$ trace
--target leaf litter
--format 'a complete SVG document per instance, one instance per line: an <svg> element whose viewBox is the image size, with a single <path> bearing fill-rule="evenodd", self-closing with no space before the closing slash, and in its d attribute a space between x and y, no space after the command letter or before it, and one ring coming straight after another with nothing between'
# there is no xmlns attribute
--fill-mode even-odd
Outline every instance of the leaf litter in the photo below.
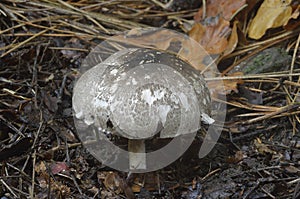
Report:
<svg viewBox="0 0 300 199"><path fill-rule="evenodd" d="M0 75L0 162L1 168L0 187L0 196L8 198L184 198L259 198L263 197L280 198L299 198L299 163L300 159L299 140L299 93L300 89L299 74L299 1L291 1L236 1L212 0L187 3L181 0L165 1L47 1L25 1L5 0L0 2ZM228 107L226 124L218 144L208 156L199 160L197 154L201 141L201 133L191 148L177 161L168 167L153 173L141 175L135 175L111 170L96 160L82 147L73 124L71 100L75 77L79 74L78 67L88 52L102 40L125 30L151 26L169 28L188 34L204 47L217 64L221 74L214 73L206 81L215 88L214 100L220 103L226 103ZM193 46L183 42L181 56L195 59L193 66L200 71L205 70L203 63L205 57L193 51ZM277 48L286 55L282 57L277 56L259 64L248 65L257 57L268 57L264 53L269 51L275 56ZM166 49L173 41L159 39L164 32L152 34L153 40L159 41L155 47L159 49ZM215 84L216 80L224 80L225 93ZM217 96L226 94L227 102L222 102ZM251 67L251 72L242 70L240 66ZM277 66L272 60L284 61Z"/></svg>

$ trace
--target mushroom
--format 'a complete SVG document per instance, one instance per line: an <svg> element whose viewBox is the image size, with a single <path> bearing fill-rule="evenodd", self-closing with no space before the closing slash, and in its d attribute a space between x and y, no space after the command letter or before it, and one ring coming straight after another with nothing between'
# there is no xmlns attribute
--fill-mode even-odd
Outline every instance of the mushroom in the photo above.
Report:
<svg viewBox="0 0 300 199"><path fill-rule="evenodd" d="M157 137L161 139L172 138L183 135L197 132L201 126L201 122L212 124L214 120L210 116L210 111L211 103L210 94L202 75L189 64L173 54L152 49L138 48L129 48L117 52L109 57L104 61L85 72L78 80L75 86L73 94L73 102L74 116L77 122L77 128L82 129L78 132L81 140L91 144L92 138L96 144L97 140L105 139L108 137L119 136L128 139L129 165L130 170L142 170L147 168L145 140ZM109 156L106 161L113 161L112 155L114 151L107 152ZM98 146L94 145L100 152L106 146ZM106 155L102 154L100 158L104 160Z"/></svg>

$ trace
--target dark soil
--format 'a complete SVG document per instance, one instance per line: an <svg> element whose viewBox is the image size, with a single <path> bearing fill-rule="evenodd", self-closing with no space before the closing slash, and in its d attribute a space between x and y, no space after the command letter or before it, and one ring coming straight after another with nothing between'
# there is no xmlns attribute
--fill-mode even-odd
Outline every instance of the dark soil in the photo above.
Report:
<svg viewBox="0 0 300 199"><path fill-rule="evenodd" d="M251 113L253 111L233 106L228 106L227 121L224 130L215 148L203 160L197 157L202 135L197 139L186 153L177 161L165 168L155 172L143 174L133 174L115 171L103 165L82 147L75 128L72 113L72 92L81 62L92 48L103 40L99 37L80 37L73 34L81 28L80 32L86 34L93 29L83 30L82 24L92 25L85 17L61 12L61 19L54 19L54 9L35 5L24 1L15 1L5 0L0 3L0 8L6 15L0 14L0 26L2 31L23 23L23 25L0 34L0 54L3 54L16 45L31 37L30 33L38 33L44 29L38 26L54 27L59 21L63 24L56 28L62 30L61 34L50 30L48 35L37 36L20 47L0 58L0 198L137 198L184 198L188 199L205 198L300 198L300 159L299 120L292 115L299 114L299 104L289 107L284 117L268 118L247 124L248 117L238 117L239 114ZM281 107L287 105L287 97L284 91L287 85L282 83L287 79L283 78L275 82L247 82L243 85L248 88L258 88L268 91L263 93L264 105ZM145 24L157 27L163 25L167 28L178 30L180 25L164 16L144 17L128 20L141 24ZM112 3L100 12L107 14L113 13L112 8L124 12L130 6L124 2L124 7ZM168 10L175 11L192 9L183 1L179 1ZM106 28L110 30L109 34L99 31L98 35L107 35L126 29L103 23ZM241 102L241 93L232 93L227 96L229 101ZM25 23L27 19L33 21L49 16L53 17L50 21L42 20L34 26ZM151 6L152 14L163 12L161 8ZM280 43L282 48L287 47L286 43ZM271 91L279 85L279 90ZM193 1L190 5L199 6ZM140 3L141 7L145 7L144 3ZM79 50L71 50L67 48L75 48Z"/></svg>

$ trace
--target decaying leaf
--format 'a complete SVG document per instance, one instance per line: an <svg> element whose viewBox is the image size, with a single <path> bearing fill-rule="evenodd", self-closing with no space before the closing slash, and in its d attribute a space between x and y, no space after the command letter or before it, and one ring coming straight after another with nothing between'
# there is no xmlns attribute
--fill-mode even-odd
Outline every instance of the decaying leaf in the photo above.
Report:
<svg viewBox="0 0 300 199"><path fill-rule="evenodd" d="M199 48L199 44L190 40L186 40L182 42L182 47L179 52L179 56L189 63L196 69L203 72L206 78L207 77L216 77L217 75L216 67L212 67L214 59L213 61L208 55L203 48Z"/></svg>
<svg viewBox="0 0 300 199"><path fill-rule="evenodd" d="M244 159L246 157L248 157L242 153L244 152L242 151L237 151L234 156L231 156L227 158L227 162L233 164L237 163Z"/></svg>
<svg viewBox="0 0 300 199"><path fill-rule="evenodd" d="M210 81L207 82L208 87L213 97L218 97L218 95L224 95L229 94L233 91L237 93L238 91L238 84L242 84L243 82L243 80L239 79L229 80L231 79L226 80L226 79L221 83L220 84L220 80ZM238 73L231 74L230 76L242 76L242 73L236 72Z"/></svg>
<svg viewBox="0 0 300 199"><path fill-rule="evenodd" d="M105 178L104 176L100 177L101 174L99 174L98 178L104 178L104 184L107 189L112 191L117 194L124 193L125 193L127 199L133 199L135 198L131 188L128 186L127 182L123 179L115 172L105 172Z"/></svg>
<svg viewBox="0 0 300 199"><path fill-rule="evenodd" d="M58 109L58 98L50 95L50 93L46 92L42 92L42 94L43 100L49 111L53 112L53 113L57 111Z"/></svg>
<svg viewBox="0 0 300 199"><path fill-rule="evenodd" d="M246 1L247 0L207 0L206 2L207 6L205 12L206 12L206 16L204 17L214 17L218 15L222 16L225 20L230 21L230 20L234 14L236 14L243 5L245 5ZM199 21L203 20L203 7L201 7L198 12L194 17L195 21Z"/></svg>
<svg viewBox="0 0 300 199"><path fill-rule="evenodd" d="M40 187L43 188L47 188L49 181L48 183L49 175L47 172L47 169L45 164L44 161L41 161L41 162L35 165L35 170L37 174L38 174L37 179L38 182Z"/></svg>
<svg viewBox="0 0 300 199"><path fill-rule="evenodd" d="M46 166L44 162L45 161L41 161L40 163L35 165L35 172L36 170L37 174L41 174L42 172L46 172L47 170Z"/></svg>
<svg viewBox="0 0 300 199"><path fill-rule="evenodd" d="M133 29L126 34L126 45L138 47L152 48L177 54L181 58L191 64L196 69L201 71L205 70L207 66L213 61L211 60L206 61L207 54L204 49L203 50L199 44L188 37L184 37L176 32L171 31L164 29L149 30L144 32L140 29ZM123 43L124 41L124 35L118 35L111 38L111 40ZM211 77L215 77L215 71L210 72L211 68L205 72L207 72L206 76Z"/></svg>
<svg viewBox="0 0 300 199"><path fill-rule="evenodd" d="M132 44L133 46L142 47L154 47L161 50L165 50L169 49L173 42L174 43L179 42L182 40L176 32L165 30L167 29L155 30L151 30L143 32L142 30L138 29L134 29L130 31L129 31L126 36L126 43L128 44ZM123 41L123 35L113 36L112 40L119 41Z"/></svg>
<svg viewBox="0 0 300 199"><path fill-rule="evenodd" d="M131 187L131 189L134 191L132 192L138 193L142 192L146 190L147 191L154 191L159 189L159 175L158 177L157 173L150 173L152 172L144 174L143 175L139 175L135 176L133 182L134 182Z"/></svg>
<svg viewBox="0 0 300 199"><path fill-rule="evenodd" d="M237 27L238 21L235 21L233 25L233 26L230 37L229 36L228 44L222 56L224 56L228 55L233 52L236 48L238 43L238 38Z"/></svg>
<svg viewBox="0 0 300 199"><path fill-rule="evenodd" d="M104 180L104 184L106 188L113 191L117 193L120 193L121 191L120 182L121 184L121 179L117 173L113 172L108 172Z"/></svg>
<svg viewBox="0 0 300 199"><path fill-rule="evenodd" d="M300 6L299 4L293 12L291 16L284 25L284 28L287 30L292 30L298 27L299 27L300 23L299 17L300 15Z"/></svg>
<svg viewBox="0 0 300 199"><path fill-rule="evenodd" d="M231 30L230 26L229 28L230 23L222 18L217 17L212 20L211 20L209 24L205 25L203 25L199 23L195 23L193 27L189 33L189 36L201 44L207 52L211 55L220 55L226 48L228 44L228 40L227 39L230 34Z"/></svg>
<svg viewBox="0 0 300 199"><path fill-rule="evenodd" d="M290 4L292 0L288 0L284 1L280 0L265 0L260 7L256 15L250 25L248 33L248 36L253 39L259 39L264 35L267 30L271 28L275 28L283 26L288 21L292 14L292 8Z"/></svg>
<svg viewBox="0 0 300 199"><path fill-rule="evenodd" d="M262 142L259 138L258 138L254 140L254 144L257 150L260 154L273 154L276 152L272 150L268 147L269 146L263 143Z"/></svg>
<svg viewBox="0 0 300 199"><path fill-rule="evenodd" d="M41 188L48 189L49 186L51 186L51 188L47 194L48 197L50 193L51 198L58 198L59 195L61 199L62 198L67 198L69 197L71 193L71 188L66 185L62 184L60 181L54 180L47 170L47 169L46 165L44 161L39 162L41 163L36 164L34 169L35 169L37 176L37 180ZM38 198L45 198L40 195ZM39 194L44 194L42 193L41 193Z"/></svg>
<svg viewBox="0 0 300 199"><path fill-rule="evenodd" d="M61 172L65 172L69 170L69 168L66 163L67 162L54 162L56 163L51 164L50 169L51 167L51 171L53 174L57 174Z"/></svg>

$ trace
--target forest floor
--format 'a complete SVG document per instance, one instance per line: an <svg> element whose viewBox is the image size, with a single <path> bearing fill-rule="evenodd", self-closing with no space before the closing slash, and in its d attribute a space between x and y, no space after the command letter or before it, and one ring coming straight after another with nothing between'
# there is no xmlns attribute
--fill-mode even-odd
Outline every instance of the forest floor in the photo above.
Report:
<svg viewBox="0 0 300 199"><path fill-rule="evenodd" d="M262 4L252 1L214 1L178 0L170 1L110 0L67 0L42 0L38 1L2 0L0 4L0 174L0 198L147 198L183 198L187 199L208 198L300 198L300 56L299 1L284 1L287 5L274 5L273 12L264 11L280 18L287 17L286 22L278 26L266 24L254 18L261 14ZM225 90L220 91L216 88L214 100L220 95L226 95L227 113L221 136L213 150L204 158L198 159L198 151L203 137L201 133L184 155L169 166L154 172L135 174L117 171L103 165L82 146L75 127L72 112L72 95L75 81L80 74L80 66L90 50L109 37L134 28L158 27L173 30L189 36L201 44L210 56L214 58L224 80ZM154 42L154 47L162 49L170 45L169 41ZM161 31L151 37L159 41ZM236 70L238 65L246 68ZM277 11L276 6L285 9ZM257 22L259 28L253 28ZM228 18L226 11L231 13Z"/></svg>

